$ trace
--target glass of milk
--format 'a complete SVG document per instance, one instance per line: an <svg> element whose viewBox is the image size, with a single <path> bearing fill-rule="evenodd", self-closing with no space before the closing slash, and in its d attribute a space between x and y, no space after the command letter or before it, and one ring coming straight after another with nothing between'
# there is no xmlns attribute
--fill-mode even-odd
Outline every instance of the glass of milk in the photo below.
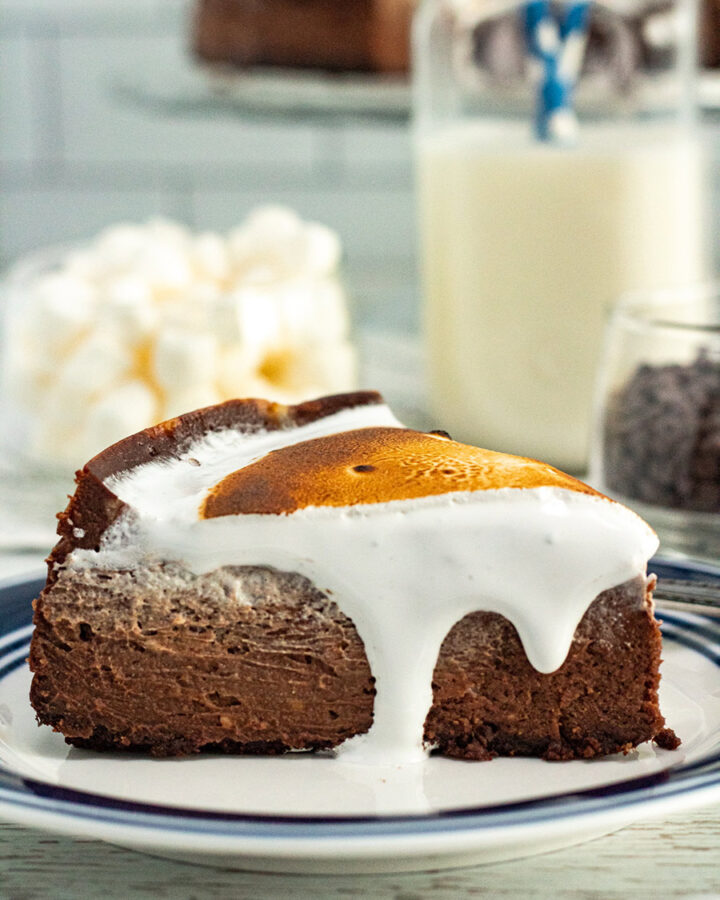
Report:
<svg viewBox="0 0 720 900"><path fill-rule="evenodd" d="M545 4L550 26L552 74L565 92L556 130L550 135L540 127L546 96L553 96L547 60L533 53L532 40L548 36L530 29L527 4L473 0L425 0L416 17L414 36L414 105L425 329L431 409L437 421L457 439L544 460L571 471L584 471L587 465L593 385L605 318L613 302L624 293L703 280L707 275L706 161L695 117L694 9L691 0L663 4L617 0L591 4L577 33L563 33L573 3Z"/></svg>

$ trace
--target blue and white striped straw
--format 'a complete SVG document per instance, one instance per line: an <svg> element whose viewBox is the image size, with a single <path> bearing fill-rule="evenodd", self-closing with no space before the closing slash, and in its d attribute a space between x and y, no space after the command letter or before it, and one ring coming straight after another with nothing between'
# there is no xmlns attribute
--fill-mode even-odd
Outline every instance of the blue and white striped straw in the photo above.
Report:
<svg viewBox="0 0 720 900"><path fill-rule="evenodd" d="M589 15L589 0L564 4L562 14L557 18L553 15L550 0L528 0L524 10L526 35L530 52L536 63L538 86L535 126L537 135L540 140L566 144L574 142L577 136L577 119L573 106L573 92L579 76L587 37L587 27Z"/></svg>

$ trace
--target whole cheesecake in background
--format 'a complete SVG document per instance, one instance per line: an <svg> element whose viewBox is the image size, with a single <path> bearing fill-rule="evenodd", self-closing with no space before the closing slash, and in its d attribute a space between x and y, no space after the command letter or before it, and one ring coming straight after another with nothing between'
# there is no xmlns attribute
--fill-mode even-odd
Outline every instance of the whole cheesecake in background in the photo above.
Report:
<svg viewBox="0 0 720 900"><path fill-rule="evenodd" d="M423 433L403 428L377 394L367 392L328 397L288 407L257 400L237 400L187 414L134 435L100 453L78 473L76 493L59 519L60 540L50 558L47 585L35 604L31 699L40 722L51 726L79 748L139 750L162 756L217 750L238 754L336 748L341 760L403 764L435 750L447 756L480 760L499 755L529 755L554 760L588 758L630 749L653 738L666 748L678 745L657 706L661 637L653 612L646 562L658 545L655 535L637 515L545 464L459 444L441 432Z"/></svg>
<svg viewBox="0 0 720 900"><path fill-rule="evenodd" d="M720 67L720 0L702 0L700 8L700 60L703 65L713 68Z"/></svg>
<svg viewBox="0 0 720 900"><path fill-rule="evenodd" d="M168 220L110 226L87 244L59 254L53 265L10 281L13 299L8 314L3 393L17 420L18 446L9 449L16 455L73 472L78 463L128 434L192 409L240 396L262 396L285 404L356 387L357 359L349 335L348 303L340 272L341 246L337 233L318 223L304 221L289 208L267 206L258 208L229 233L196 232Z"/></svg>
<svg viewBox="0 0 720 900"><path fill-rule="evenodd" d="M409 31L415 0L199 0L194 12L192 44L197 59L212 63L227 63L237 67L266 66L317 69L334 72L406 73L409 67Z"/></svg>

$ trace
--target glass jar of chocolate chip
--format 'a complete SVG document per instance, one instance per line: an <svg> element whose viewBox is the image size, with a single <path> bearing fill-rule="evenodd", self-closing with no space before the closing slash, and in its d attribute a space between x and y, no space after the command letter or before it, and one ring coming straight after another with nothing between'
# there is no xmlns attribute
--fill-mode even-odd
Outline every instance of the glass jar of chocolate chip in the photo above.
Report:
<svg viewBox="0 0 720 900"><path fill-rule="evenodd" d="M720 558L720 286L704 286L628 297L616 307L607 329L604 354L598 379L594 438L591 465L591 480L611 496L625 501L653 525L661 538L661 551L717 562Z"/></svg>

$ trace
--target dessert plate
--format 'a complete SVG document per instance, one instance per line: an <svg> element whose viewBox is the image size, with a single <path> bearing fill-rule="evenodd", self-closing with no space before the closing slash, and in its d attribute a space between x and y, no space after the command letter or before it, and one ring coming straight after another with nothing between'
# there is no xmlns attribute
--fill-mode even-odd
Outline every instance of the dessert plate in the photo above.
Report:
<svg viewBox="0 0 720 900"><path fill-rule="evenodd" d="M296 121L303 124L341 119L383 122L405 126L411 114L411 82L404 77L353 73L332 74L308 70L257 67L242 71L231 66L192 64L182 55L175 55L145 68L112 72L108 78L107 88L113 97L131 107L167 115L202 117L225 115ZM702 109L712 111L720 109L720 78L717 72L703 70L698 81L698 102ZM666 92L661 89L655 100L662 102Z"/></svg>
<svg viewBox="0 0 720 900"><path fill-rule="evenodd" d="M303 124L339 119L405 124L410 116L410 84L406 78L358 73L333 74L309 70L257 67L243 70L221 64L213 65L189 64L185 58L175 57L151 68L129 71L118 71L110 75L108 87L113 95L130 106L170 115L212 116L222 114L296 121Z"/></svg>
<svg viewBox="0 0 720 900"><path fill-rule="evenodd" d="M31 600L42 587L42 579L23 579L0 584L0 818L78 837L101 839L145 852L208 865L287 872L365 872L421 870L507 860L572 845L650 816L665 816L687 808L720 801L720 621L687 611L663 613L665 645L661 698L665 714L684 742L674 753L647 744L627 756L555 764L533 759L497 759L489 763L470 763L436 758L403 767L367 767L303 753L274 758L202 756L178 760L146 759L137 755L100 754L68 747L61 736L36 725L28 700L30 674L25 661L30 637ZM663 578L714 585L720 597L720 569L654 560L651 567Z"/></svg>

